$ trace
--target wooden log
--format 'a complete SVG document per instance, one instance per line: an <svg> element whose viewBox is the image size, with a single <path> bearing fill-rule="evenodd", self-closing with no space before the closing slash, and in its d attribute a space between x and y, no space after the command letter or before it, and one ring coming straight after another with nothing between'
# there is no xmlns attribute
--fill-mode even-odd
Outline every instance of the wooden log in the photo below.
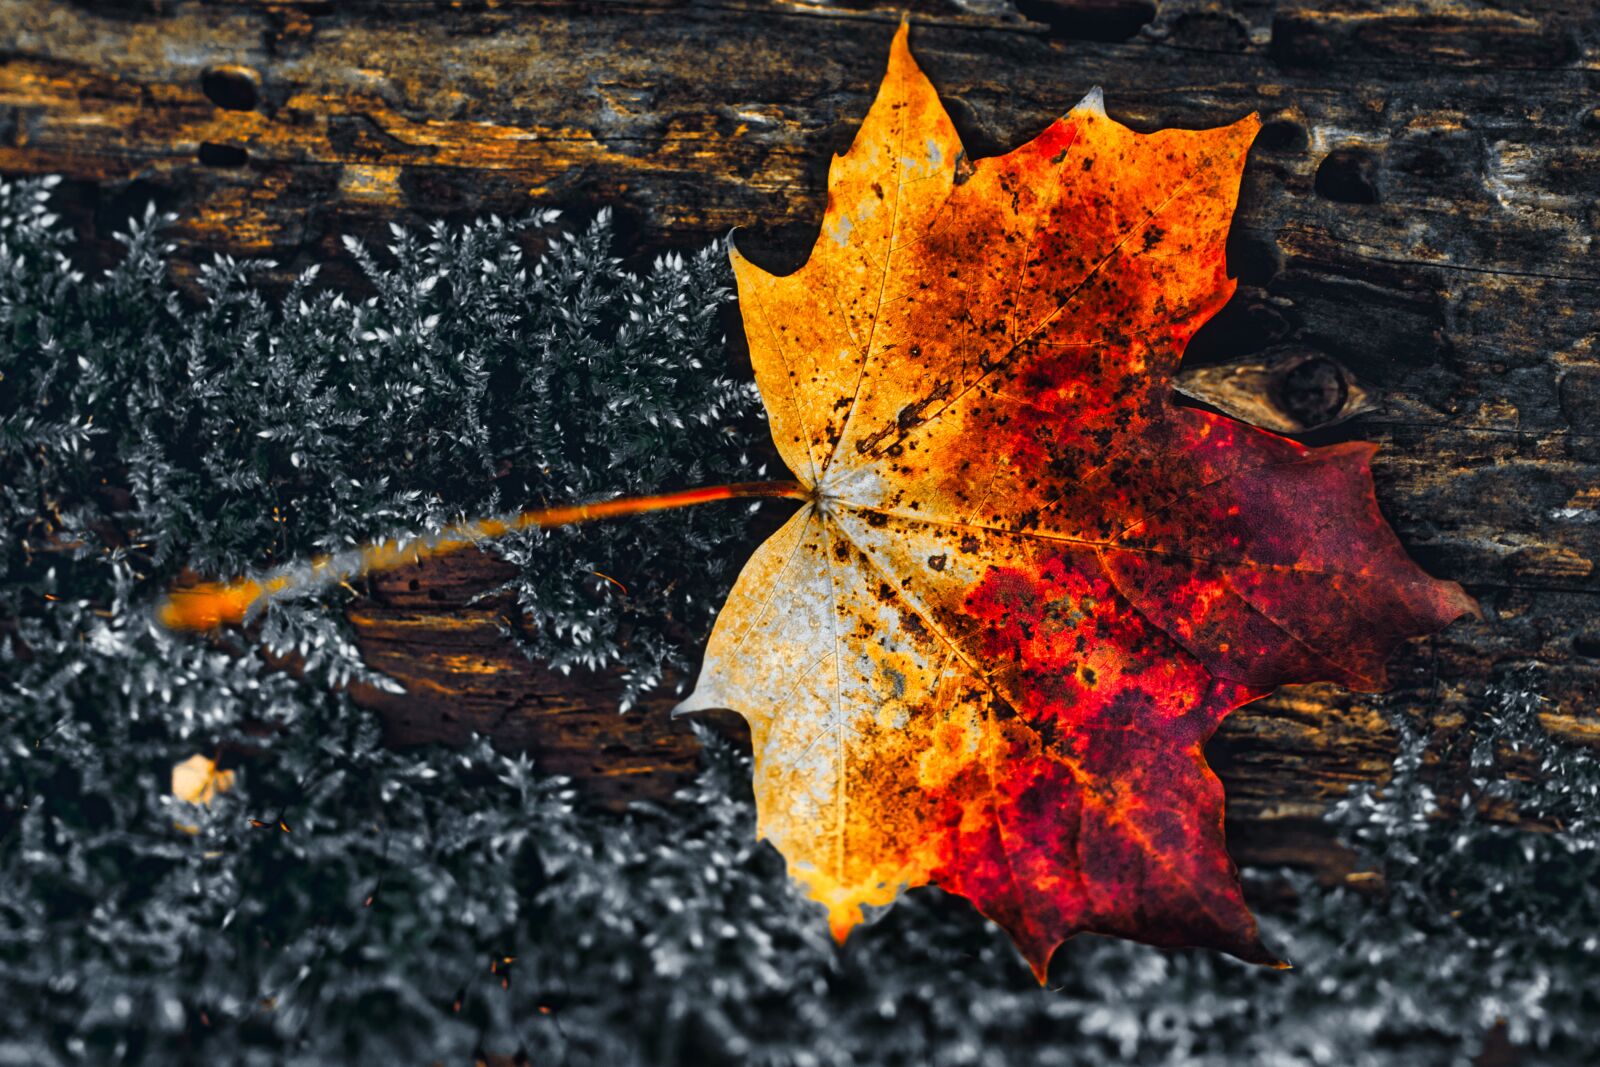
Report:
<svg viewBox="0 0 1600 1067"><path fill-rule="evenodd" d="M1311 441L1376 440L1379 501L1412 553L1435 574L1464 581L1487 615L1410 646L1394 663L1395 698L1447 730L1479 715L1486 686L1514 671L1536 669L1549 699L1545 724L1566 738L1600 742L1600 354L1596 350L1600 208L1600 25L1579 0L1426 0L1401 6L1343 0L945 0L918 6L913 44L974 155L995 154L1027 139L1097 83L1113 116L1137 128L1216 125L1257 110L1266 123L1251 154L1228 254L1240 291L1185 357L1189 383L1227 407L1204 368L1232 362L1259 370L1255 411L1300 419ZM801 262L819 226L829 157L848 143L875 90L899 8L873 0L844 4L679 0L587 4L373 0L344 4L227 0L10 0L0 8L0 172L65 174L67 210L94 261L116 255L108 236L149 198L179 213L180 277L214 252L273 257L284 276L314 261L349 266L337 238L406 223L545 205L617 208L640 255L701 243L739 226L741 247L762 265L785 270ZM404 698L364 692L401 744L487 731L581 780L605 802L665 797L693 768L694 739L666 718L667 697L617 717L608 679L561 679L528 663L500 637L493 616L506 605L466 606L500 566L486 557L460 557L380 579L351 616L369 660L410 686ZM1373 698L1313 685L1284 690L1233 715L1208 750L1228 789L1231 844L1241 861L1295 861L1337 876L1349 866L1317 821L1331 797L1386 776L1395 741ZM1298 396L1270 372L1288 354L1310 367ZM1345 422L1333 378L1367 399Z"/></svg>

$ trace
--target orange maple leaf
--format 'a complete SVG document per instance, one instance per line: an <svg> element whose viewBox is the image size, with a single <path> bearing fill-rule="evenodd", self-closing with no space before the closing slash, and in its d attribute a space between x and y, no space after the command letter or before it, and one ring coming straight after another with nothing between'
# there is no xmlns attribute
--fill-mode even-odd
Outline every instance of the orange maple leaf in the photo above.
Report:
<svg viewBox="0 0 1600 1067"><path fill-rule="evenodd" d="M933 883L964 896L1009 932L1042 980L1053 949L1077 931L1096 931L1163 945L1207 945L1269 963L1224 845L1222 790L1201 749L1228 711L1285 683L1326 679L1364 690L1383 686L1386 653L1403 638L1436 630L1475 606L1457 584L1432 580L1411 562L1376 508L1365 443L1313 448L1174 403L1171 379L1187 340L1233 293L1223 249L1256 116L1214 130L1137 133L1106 117L1098 90L1029 143L1002 157L970 161L933 88L911 57L901 25L880 92L848 152L832 161L827 212L808 263L779 278L732 254L753 362L778 449L809 499L747 564L717 622L696 691L679 709L736 708L752 726L759 824L843 938L868 905L886 905L904 888Z"/></svg>
<svg viewBox="0 0 1600 1067"><path fill-rule="evenodd" d="M1477 609L1457 584L1432 580L1411 562L1376 508L1366 443L1314 448L1173 402L1172 376L1189 337L1232 296L1223 249L1256 116L1216 130L1138 134L1107 118L1098 89L1032 141L1003 157L970 162L932 87L911 58L901 25L882 88L849 152L834 161L821 234L805 267L780 279L732 256L756 374L779 451L799 482L746 483L555 507L466 522L406 543L384 541L237 581L177 587L156 608L164 625L190 630L240 623L263 600L471 546L506 533L741 498L796 497L803 506L748 562L718 619L696 691L678 710L733 707L752 725L759 832L773 841L843 939L869 905L888 905L904 888L933 883L966 897L1009 932L1041 979L1058 944L1086 929L1163 945L1206 945L1270 964L1224 845L1222 791L1201 750L1227 712L1283 683L1325 680L1376 691L1392 646Z"/></svg>

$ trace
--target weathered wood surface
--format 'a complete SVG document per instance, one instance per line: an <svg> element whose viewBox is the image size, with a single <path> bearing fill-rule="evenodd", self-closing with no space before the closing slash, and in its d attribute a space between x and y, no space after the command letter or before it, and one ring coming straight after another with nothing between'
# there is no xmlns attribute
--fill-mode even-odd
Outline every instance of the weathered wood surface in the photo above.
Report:
<svg viewBox="0 0 1600 1067"><path fill-rule="evenodd" d="M1487 615L1412 646L1393 665L1396 695L1446 727L1476 713L1485 684L1529 665L1542 671L1552 730L1600 741L1600 361L1595 332L1600 301L1600 24L1588 0L1425 0L1392 6L1352 0L952 0L916 6L913 45L975 155L1021 143L1097 83L1112 115L1138 128L1217 125L1256 109L1267 123L1250 159L1229 252L1239 295L1191 346L1188 367L1289 354L1318 372L1296 386L1259 374L1260 404L1303 423L1337 419L1345 370L1370 393L1371 410L1311 433L1310 440L1375 439L1379 500L1410 550L1436 574L1464 581ZM336 3L7 0L0 6L0 172L66 174L69 212L90 248L110 257L109 234L149 197L178 212L184 269L215 251L275 258L286 270L343 257L337 237L402 223L543 205L617 208L642 252L699 243L739 226L741 247L770 268L798 265L819 226L828 158L847 144L875 89L899 9L883 3L626 2L581 4L398 0ZM486 586L497 564L480 556L384 578L353 616L371 662L412 684L406 698L372 695L399 743L487 730L585 781L604 799L665 795L693 766L693 741L656 700L622 718L610 709L606 680L564 681L523 662L497 635L494 606L466 608L466 592ZM1286 690L1233 716L1209 750L1229 790L1232 845L1240 859L1300 861L1336 875L1343 862L1315 821L1331 796L1385 775L1394 741L1372 699L1319 686Z"/></svg>

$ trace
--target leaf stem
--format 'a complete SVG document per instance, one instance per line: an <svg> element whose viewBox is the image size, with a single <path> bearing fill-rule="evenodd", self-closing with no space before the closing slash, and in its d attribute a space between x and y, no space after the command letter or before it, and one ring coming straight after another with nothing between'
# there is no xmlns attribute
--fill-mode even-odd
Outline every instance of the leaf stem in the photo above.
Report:
<svg viewBox="0 0 1600 1067"><path fill-rule="evenodd" d="M435 534L404 541L382 540L345 552L316 557L308 563L292 564L259 577L246 577L225 583L206 583L172 590L156 607L156 619L168 629L202 631L239 623L255 604L292 591L328 586L400 565L440 556L519 530L558 527L609 518L682 508L716 501L749 498L811 499L812 491L796 482L770 481L725 484L670 493L524 511L510 516L482 519L449 525Z"/></svg>

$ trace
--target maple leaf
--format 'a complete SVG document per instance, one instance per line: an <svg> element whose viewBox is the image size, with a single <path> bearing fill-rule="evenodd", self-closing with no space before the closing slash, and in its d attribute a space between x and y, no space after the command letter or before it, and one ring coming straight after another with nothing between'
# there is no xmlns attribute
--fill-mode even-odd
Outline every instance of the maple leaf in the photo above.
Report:
<svg viewBox="0 0 1600 1067"><path fill-rule="evenodd" d="M806 265L779 278L732 254L756 374L778 449L810 499L748 562L717 621L696 691L678 710L732 707L751 723L759 833L773 842L842 938L870 906L886 905L904 888L931 883L963 896L1009 932L1042 981L1052 951L1074 932L1094 931L1162 945L1204 945L1269 964L1223 841L1223 793L1201 750L1227 712L1281 684L1328 679L1364 691L1383 687L1385 656L1401 639L1435 630L1476 607L1457 584L1432 580L1409 560L1375 504L1366 443L1313 448L1174 402L1171 380L1187 340L1232 295L1223 249L1256 116L1214 130L1137 133L1106 117L1099 89L1029 143L1002 157L970 161L933 88L911 57L902 23L881 89L849 151L832 162L823 227Z"/></svg>

